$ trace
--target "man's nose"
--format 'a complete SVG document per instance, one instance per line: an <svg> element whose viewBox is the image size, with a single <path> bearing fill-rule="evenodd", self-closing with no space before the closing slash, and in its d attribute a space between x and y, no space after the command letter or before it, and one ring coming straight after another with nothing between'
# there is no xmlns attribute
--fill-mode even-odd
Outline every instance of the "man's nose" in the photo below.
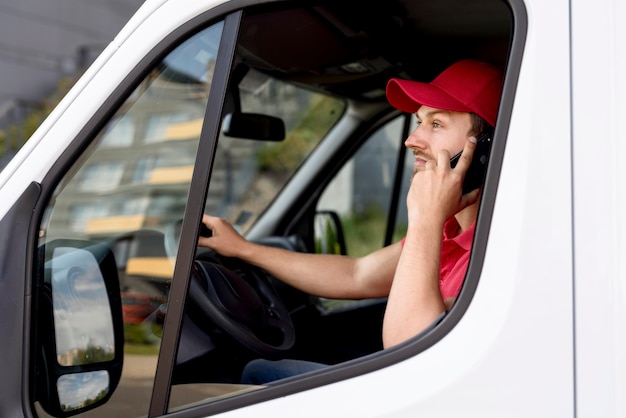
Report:
<svg viewBox="0 0 626 418"><path fill-rule="evenodd" d="M427 144L420 129L420 126L417 126L409 135L405 142L405 147L412 149L425 149L427 146Z"/></svg>

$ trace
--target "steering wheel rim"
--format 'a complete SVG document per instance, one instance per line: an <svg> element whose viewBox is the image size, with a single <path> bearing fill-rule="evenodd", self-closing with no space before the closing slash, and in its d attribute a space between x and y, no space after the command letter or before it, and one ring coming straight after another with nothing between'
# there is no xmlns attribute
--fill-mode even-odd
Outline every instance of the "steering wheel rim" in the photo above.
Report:
<svg viewBox="0 0 626 418"><path fill-rule="evenodd" d="M201 316L200 321L210 321L241 345L266 358L282 358L295 344L295 329L287 308L272 284L268 275L261 269L235 258L223 257L212 250L208 250L195 260L192 270L188 294L196 312ZM182 219L169 224L164 233L164 243L168 257L175 259L180 238Z"/></svg>
<svg viewBox="0 0 626 418"><path fill-rule="evenodd" d="M197 312L203 317L199 320L209 320L241 345L266 358L282 358L295 344L295 329L288 310L265 272L238 259L220 257L214 254L210 256L204 255L202 260L195 260L190 280L189 297Z"/></svg>

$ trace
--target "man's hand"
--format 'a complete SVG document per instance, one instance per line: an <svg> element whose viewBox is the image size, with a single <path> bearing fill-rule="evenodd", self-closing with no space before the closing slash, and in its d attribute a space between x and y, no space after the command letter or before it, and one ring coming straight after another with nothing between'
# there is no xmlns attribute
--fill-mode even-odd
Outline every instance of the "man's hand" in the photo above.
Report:
<svg viewBox="0 0 626 418"><path fill-rule="evenodd" d="M409 219L434 219L443 225L445 221L466 207L476 202L479 195L479 189L463 195L462 186L465 175L471 163L476 146L476 139L473 135L466 142L461 156L455 168L450 167L450 155L448 151L440 151L435 160L428 160L424 167L415 174L407 197L407 205L409 212Z"/></svg>
<svg viewBox="0 0 626 418"><path fill-rule="evenodd" d="M239 257L241 251L248 242L224 219L207 215L203 215L202 223L212 232L210 237L199 236L198 241L199 246L207 247L226 257Z"/></svg>
<svg viewBox="0 0 626 418"><path fill-rule="evenodd" d="M425 329L442 313L450 308L454 302L454 298L443 299L439 285L441 252L444 222L478 200L479 189L462 196L462 186L465 175L470 165L476 145L476 137L470 137L466 142L461 156L455 168L450 168L450 155L448 151L442 151L433 159L429 160L414 175L407 198L409 222L406 238L393 280L383 323L383 343L385 347L393 346L418 334Z"/></svg>

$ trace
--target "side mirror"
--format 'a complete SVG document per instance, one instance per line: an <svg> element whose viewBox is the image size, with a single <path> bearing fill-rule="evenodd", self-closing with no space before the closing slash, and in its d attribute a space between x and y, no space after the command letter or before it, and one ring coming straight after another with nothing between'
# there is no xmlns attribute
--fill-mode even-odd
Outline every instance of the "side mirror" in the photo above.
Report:
<svg viewBox="0 0 626 418"><path fill-rule="evenodd" d="M347 252L343 230L339 216L335 211L319 211L315 213L314 228L315 252L323 254L335 254L346 255Z"/></svg>
<svg viewBox="0 0 626 418"><path fill-rule="evenodd" d="M40 353L38 357L38 373L41 377L36 396L44 410L54 416L71 416L94 408L106 402L111 396L119 382L122 373L124 339L121 301L117 266L112 252L106 245L82 241L65 239L48 242L42 247L44 283L39 293L41 310L37 312Z"/></svg>
<svg viewBox="0 0 626 418"><path fill-rule="evenodd" d="M233 112L225 116L222 129L225 136L257 140L278 142L285 139L285 127L284 123L281 119L267 115L251 113Z"/></svg>

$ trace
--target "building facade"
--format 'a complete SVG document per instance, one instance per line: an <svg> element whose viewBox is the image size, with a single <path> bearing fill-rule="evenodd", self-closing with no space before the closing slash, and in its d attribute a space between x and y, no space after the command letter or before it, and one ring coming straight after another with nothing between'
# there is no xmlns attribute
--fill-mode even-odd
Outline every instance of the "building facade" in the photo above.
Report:
<svg viewBox="0 0 626 418"><path fill-rule="evenodd" d="M114 37L144 1L142 0L22 0L18 2L10 0L0 0L0 134L0 139L0 164L2 168L22 143L27 140L30 133L23 129L24 122L32 113L50 105L46 101L51 99L61 82L69 83L87 67Z"/></svg>

